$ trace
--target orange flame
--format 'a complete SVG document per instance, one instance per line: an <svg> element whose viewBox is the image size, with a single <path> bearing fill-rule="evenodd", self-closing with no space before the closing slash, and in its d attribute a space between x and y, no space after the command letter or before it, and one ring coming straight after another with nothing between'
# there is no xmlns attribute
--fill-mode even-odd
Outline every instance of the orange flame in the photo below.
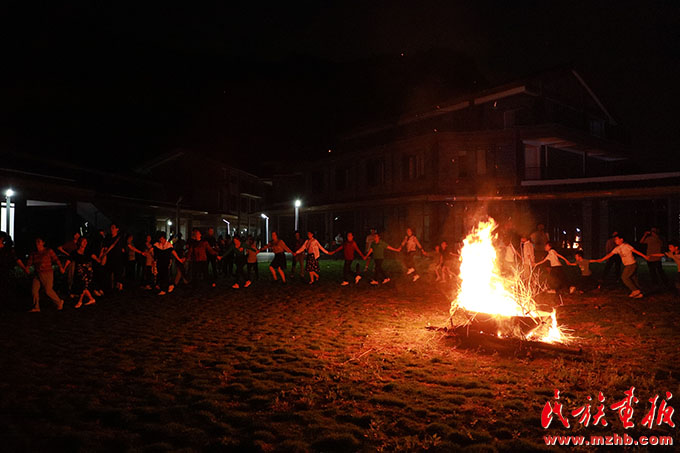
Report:
<svg viewBox="0 0 680 453"><path fill-rule="evenodd" d="M521 317L532 317L540 326L537 331L529 333L527 337L543 334L538 341L551 342L561 342L565 340L557 324L555 310L550 314L537 310L530 284L523 283L518 271L512 278L501 275L494 245L496 222L491 219L481 223L464 239L460 257L460 286L458 294L451 306L451 316L460 308L473 313L482 313L492 315L498 318ZM546 319L552 317L552 326L547 330Z"/></svg>

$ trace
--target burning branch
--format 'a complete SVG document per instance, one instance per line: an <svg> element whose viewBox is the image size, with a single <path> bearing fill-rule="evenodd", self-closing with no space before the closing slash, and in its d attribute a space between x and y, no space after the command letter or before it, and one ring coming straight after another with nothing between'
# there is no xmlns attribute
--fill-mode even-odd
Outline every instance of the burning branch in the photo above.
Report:
<svg viewBox="0 0 680 453"><path fill-rule="evenodd" d="M469 334L470 330L504 338L515 338L550 343L567 343L570 337L557 324L555 309L550 313L537 309L534 296L545 289L532 269L513 268L510 275L503 275L498 265L496 250L494 246L496 239L494 219L479 224L465 239L461 250L460 283L458 295L451 305L449 322L454 330L464 330Z"/></svg>

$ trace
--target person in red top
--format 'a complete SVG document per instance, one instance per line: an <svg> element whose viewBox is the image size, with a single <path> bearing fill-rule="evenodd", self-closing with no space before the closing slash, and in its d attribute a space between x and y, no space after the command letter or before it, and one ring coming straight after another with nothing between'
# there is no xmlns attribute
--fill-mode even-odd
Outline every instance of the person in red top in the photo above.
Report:
<svg viewBox="0 0 680 453"><path fill-rule="evenodd" d="M210 278L208 274L208 255L213 256L217 256L218 261L222 259L210 245L208 241L202 238L201 231L198 229L193 229L193 240L190 246L187 259L191 262L192 284L197 284L199 280L199 277L206 281ZM211 286L215 287L217 282L211 281Z"/></svg>
<svg viewBox="0 0 680 453"><path fill-rule="evenodd" d="M29 255L27 265L23 270L28 274L30 273L28 267L34 266L34 276L32 284L33 308L29 311L34 312L40 312L39 302L40 296L40 288L43 287L47 295L55 304L58 310L62 310L64 301L60 299L53 288L53 270L52 265L57 264L63 274L64 270L57 256L53 250L46 247L43 239L38 237L35 241L36 246L36 250Z"/></svg>
<svg viewBox="0 0 680 453"><path fill-rule="evenodd" d="M355 258L355 252L359 254L363 260L367 259L365 256L360 250L354 239L353 232L348 232L345 241L335 250L330 254L334 254L342 249L344 257L343 278L342 286L348 286L350 279L354 278L356 285L361 280L361 275L352 271L351 266Z"/></svg>

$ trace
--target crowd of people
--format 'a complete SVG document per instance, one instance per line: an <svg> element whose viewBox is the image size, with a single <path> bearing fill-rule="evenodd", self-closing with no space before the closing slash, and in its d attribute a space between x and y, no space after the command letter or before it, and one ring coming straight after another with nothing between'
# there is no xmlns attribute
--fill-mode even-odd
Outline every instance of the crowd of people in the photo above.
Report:
<svg viewBox="0 0 680 453"><path fill-rule="evenodd" d="M31 277L32 312L39 312L41 291L61 310L65 303L54 288L55 270L64 275L64 286L58 290L74 300L74 308L96 304L98 297L132 288L141 288L161 296L172 293L178 285L216 287L220 277L234 289L249 288L258 277L258 254L268 251L274 256L268 265L273 282L287 282L287 254L293 255L289 278L308 275L308 285L314 285L320 278L320 254L333 255L340 252L344 261L341 285L358 284L364 276L369 276L371 285L388 284L391 280L382 266L388 252L393 252L395 258L401 256L405 278L415 283L425 269L434 276L434 282L449 282L456 278L456 267L459 260L455 248L442 241L429 251L424 249L412 228L407 228L403 239L397 247L388 244L381 233L374 229L367 235L364 246L360 247L351 231L335 239L336 248L330 251L319 242L311 231L304 237L297 231L290 247L273 231L269 242L259 247L253 237L216 237L213 228L193 230L189 241L185 241L181 234L168 238L164 232L145 236L143 244L136 242L132 234L123 234L115 223L106 232L102 228L88 238L76 233L55 250L47 247L43 238L35 238L35 249L24 259L17 257L6 234L0 232L0 294L9 294L11 290L10 274L17 267ZM508 236L502 238L498 252L500 268L506 274L517 272L526 278L543 274L550 292L584 292L599 288L613 269L630 291L630 298L643 298L643 293L637 277L637 255L647 261L653 285L670 286L660 262L665 257L680 264L680 251L676 242L665 243L656 227L645 233L639 244L646 246L645 253L638 251L615 231L607 243L605 256L598 259L587 259L581 250L575 251L573 263L556 250L540 223L532 234L520 235L518 243ZM601 276L597 280L589 264L606 262ZM577 277L566 271L566 266L578 267ZM680 274L676 275L674 286L680 292ZM355 260L365 260L364 270Z"/></svg>
<svg viewBox="0 0 680 453"><path fill-rule="evenodd" d="M515 252L511 243L507 240L504 257L513 263L516 255L518 261L522 263L523 275L531 275L534 270L546 264L548 292L555 293L567 290L571 293L578 292L583 293L600 287L606 282L612 267L616 277L620 277L621 282L630 290L629 297L639 299L645 297L638 278L638 256L647 262L652 286L658 289L674 289L680 295L680 255L677 242L672 241L667 243L659 234L658 228L652 228L644 234L639 242L640 246L646 249L644 254L630 244L616 230L612 233L605 246L606 255L597 259L586 259L583 249L574 251L574 262L570 261L556 250L543 227L540 223L535 231L530 235L522 235L520 239L520 252ZM662 260L665 257L674 262L678 268L672 286L662 268ZM599 280L590 268L590 263L606 263ZM578 276L568 275L564 265L578 267Z"/></svg>

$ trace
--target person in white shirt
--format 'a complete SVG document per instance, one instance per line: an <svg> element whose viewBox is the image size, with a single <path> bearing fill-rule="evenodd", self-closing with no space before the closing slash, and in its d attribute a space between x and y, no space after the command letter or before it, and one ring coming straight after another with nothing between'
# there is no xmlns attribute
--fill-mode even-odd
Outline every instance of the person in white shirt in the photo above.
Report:
<svg viewBox="0 0 680 453"><path fill-rule="evenodd" d="M501 262L501 270L504 275L513 275L516 265L516 258L518 255L518 253L512 244L510 238L505 238L503 241L502 254L503 252L503 258Z"/></svg>
<svg viewBox="0 0 680 453"><path fill-rule="evenodd" d="M536 266L539 266L547 261L550 263L549 272L549 285L551 288L548 292L552 294L555 293L565 286L565 277L562 264L560 259L568 263L568 260L557 252L553 247L551 242L547 242L544 248L547 254L544 259L536 263Z"/></svg>
<svg viewBox="0 0 680 453"><path fill-rule="evenodd" d="M414 257L419 249L423 255L427 256L427 255L419 241L415 235L412 228L406 228L406 234L399 248L399 252L405 247L406 251L404 263L407 269L407 275L414 274L413 278L413 282L417 281L420 277L416 271Z"/></svg>
<svg viewBox="0 0 680 453"><path fill-rule="evenodd" d="M637 251L621 237L617 236L615 239L616 247L610 252L602 258L597 260L591 260L591 262L601 262L605 261L617 253L621 258L624 268L621 275L621 279L626 286L631 290L629 297L634 298L641 298L644 296L640 288L637 276L637 262L634 255L638 255L644 259L648 260L647 256Z"/></svg>
<svg viewBox="0 0 680 453"><path fill-rule="evenodd" d="M522 274L523 278L528 279L532 274L533 269L535 265L535 254L534 247L531 241L529 239L527 234L522 234L520 241L520 247L522 259Z"/></svg>
<svg viewBox="0 0 680 453"><path fill-rule="evenodd" d="M306 270L310 276L310 285L319 280L319 267L318 260L320 256L320 252L322 251L326 254L330 254L314 237L314 232L307 232L308 238L300 248L296 251L295 255L299 254L305 251L307 255Z"/></svg>

